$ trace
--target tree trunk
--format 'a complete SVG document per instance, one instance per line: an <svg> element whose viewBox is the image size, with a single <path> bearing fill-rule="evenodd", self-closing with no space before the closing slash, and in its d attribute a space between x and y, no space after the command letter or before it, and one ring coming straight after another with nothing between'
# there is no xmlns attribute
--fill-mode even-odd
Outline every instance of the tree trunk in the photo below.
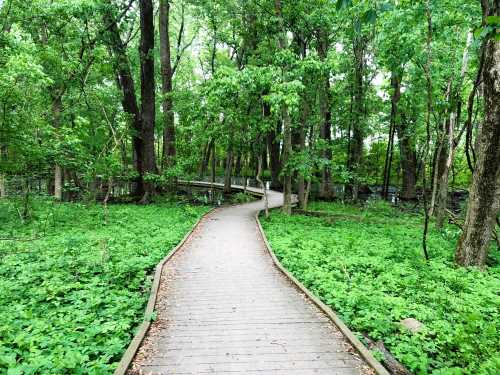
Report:
<svg viewBox="0 0 500 375"><path fill-rule="evenodd" d="M306 135L307 119L309 115L309 103L306 97L302 97L301 125L299 135L299 152L305 152L306 148ZM303 173L299 173L298 178L298 199L300 208L305 210L306 204L306 182Z"/></svg>
<svg viewBox="0 0 500 375"><path fill-rule="evenodd" d="M432 23L432 19L431 0L426 0L425 5L425 12L427 23L426 51L427 59L424 70L426 80L427 92L425 124L426 124L426 141L424 145L424 148L422 164L422 192L424 216L424 227L422 237L422 247L426 262L429 261L429 255L427 247L427 240L429 217L427 191L426 165L429 152L430 142L431 139L430 128L433 98L433 84L431 70L432 72L432 42L433 36L432 32L433 28Z"/></svg>
<svg viewBox="0 0 500 375"><path fill-rule="evenodd" d="M108 42L115 58L115 68L117 72L119 87L123 92L122 105L124 112L129 115L133 131L132 137L133 155L134 164L138 177L134 183L132 194L136 196L143 196L145 192L143 174L143 141L141 136L142 126L142 122L136 96L134 80L131 71L130 63L128 59L125 46L121 38L116 20L109 10L104 16L104 24L108 25Z"/></svg>
<svg viewBox="0 0 500 375"><path fill-rule="evenodd" d="M5 198L7 197L6 178L4 174L0 168L0 198ZM7 160L7 146L5 145L1 145L0 148L0 166L6 162Z"/></svg>
<svg viewBox="0 0 500 375"><path fill-rule="evenodd" d="M478 152L469 199L468 207L463 232L458 242L455 259L458 264L465 266L484 266L487 256L493 231L495 227L495 222L500 209L500 76L500 42L492 36L485 42L485 57L483 75L485 118L478 139ZM497 0L491 9L487 9L487 2L482 2L484 15L500 16L500 2Z"/></svg>
<svg viewBox="0 0 500 375"><path fill-rule="evenodd" d="M291 210L292 178L292 174L288 163L292 154L292 139L291 118L287 107L284 103L282 107L283 133L284 138L283 143L283 163L285 167L285 171L283 174L283 212L291 216ZM285 50L287 48L286 35L286 30L285 30L282 18L282 7L281 0L275 0L275 12L280 21L281 30L278 39L279 46L281 50ZM289 68L286 65L282 67L282 73L283 73ZM284 79L285 74L281 74L283 79Z"/></svg>
<svg viewBox="0 0 500 375"><path fill-rule="evenodd" d="M267 170L268 168L268 158L267 147L264 147L262 153L262 170Z"/></svg>
<svg viewBox="0 0 500 375"><path fill-rule="evenodd" d="M154 10L152 0L140 0L140 25L141 31L140 52L141 74L141 115L142 129L141 136L143 143L143 176L147 174L154 174L157 172L156 163L154 141L155 113L155 88L154 65ZM148 196L154 193L154 183L146 181L144 184L145 193L141 201L144 203L148 201Z"/></svg>
<svg viewBox="0 0 500 375"><path fill-rule="evenodd" d="M415 147L415 143L411 135L411 129L405 119L405 116L402 116L401 121L397 123L396 129L399 141L400 156L402 171L402 187L400 197L403 200L415 200L416 198L417 165L417 155Z"/></svg>
<svg viewBox="0 0 500 375"><path fill-rule="evenodd" d="M400 73L396 72L392 72L391 77L391 85L393 90L391 100L391 107L390 124L389 137L386 155L384 170L384 177L382 193L382 197L386 199L388 198L388 194L390 182L391 171L393 154L394 142L394 136L397 126L399 122L397 118L398 114L398 104L401 97L401 82L402 78Z"/></svg>
<svg viewBox="0 0 500 375"><path fill-rule="evenodd" d="M216 158L216 146L215 141L212 142L211 163L211 179L212 187L211 192L212 202L216 201L215 200L215 189L216 171L216 167L217 163Z"/></svg>
<svg viewBox="0 0 500 375"><path fill-rule="evenodd" d="M306 133L308 126L308 121L310 114L310 102L307 94L303 94L301 100L300 124L299 133L299 152L305 155L306 153ZM297 184L298 186L298 200L300 208L304 210L307 208L307 201L306 180L303 172L299 172ZM301 55L304 60L307 56L307 45L305 41L301 45ZM306 92L311 80L309 76L303 76L303 84L305 88L304 92ZM312 139L308 147L312 148ZM307 181L310 182L310 177Z"/></svg>
<svg viewBox="0 0 500 375"><path fill-rule="evenodd" d="M283 157L284 163L288 162L291 156L292 147L291 126L291 120L287 107L283 107L283 122L284 134ZM283 177L283 210L287 215L291 215L292 203L291 197L292 193L292 175L290 171L286 170Z"/></svg>
<svg viewBox="0 0 500 375"><path fill-rule="evenodd" d="M468 62L468 52L470 45L472 42L472 33L469 33L463 55L460 79L455 90L456 92L455 96L451 96L451 103L452 109L447 123L446 134L441 151L439 162L439 180L437 186L437 197L436 224L437 228L442 228L445 220L448 200L449 174L453 162L455 150L455 130L459 117L460 99L462 83L466 74Z"/></svg>
<svg viewBox="0 0 500 375"><path fill-rule="evenodd" d="M236 160L234 164L234 175L240 177L241 177L242 167L242 162L241 164L242 159L241 152L239 152L236 157Z"/></svg>
<svg viewBox="0 0 500 375"><path fill-rule="evenodd" d="M352 174L351 181L346 190L348 196L353 200L357 200L359 187L359 175L363 152L364 130L364 87L363 83L365 59L365 41L362 35L355 35L353 43L354 59L355 66L354 69L354 92L353 109L352 136L350 144L348 159L348 171Z"/></svg>
<svg viewBox="0 0 500 375"><path fill-rule="evenodd" d="M56 162L54 168L54 199L61 201L63 197L62 195L63 191L63 175L61 166ZM61 123L62 103L62 99L60 94L56 93L52 101L52 106L53 126L56 131L60 128Z"/></svg>
<svg viewBox="0 0 500 375"><path fill-rule="evenodd" d="M446 214L448 191L449 170L451 166L454 131L454 120L450 117L446 122L445 138L443 139L443 143L440 154L438 156L436 168L438 168L437 172L438 180L437 184L435 216L436 218L436 227L441 228L443 227Z"/></svg>
<svg viewBox="0 0 500 375"><path fill-rule="evenodd" d="M449 128L449 123L448 112L446 109L442 126L438 133L437 145L433 161L433 180L431 200L429 212L431 216L435 216L435 209L437 204L439 185L444 168L445 162L448 156L448 144L447 139ZM452 87L452 77L449 78L444 100L449 101Z"/></svg>
<svg viewBox="0 0 500 375"><path fill-rule="evenodd" d="M262 166L262 155L258 155L258 166L257 170L256 179L260 186L263 191L264 197L263 195L264 200L265 216L267 219L269 216L269 208L267 190L265 185L261 178ZM246 190L246 179L244 185Z"/></svg>
<svg viewBox="0 0 500 375"><path fill-rule="evenodd" d="M328 164L330 163L332 158L331 143L331 121L330 98L330 74L328 70L320 77L319 102L321 121L320 132L320 136L324 143L325 148L322 152L322 156ZM321 198L327 199L332 197L331 182L331 169L329 165L325 165L322 170L322 176L320 190L319 194ZM323 62L326 60L329 46L328 33L321 29L318 33L318 45L317 50L319 58Z"/></svg>
<svg viewBox="0 0 500 375"><path fill-rule="evenodd" d="M282 185L279 178L279 175L281 171L280 148L280 142L278 138L281 132L281 121L279 121L276 126L276 128L268 132L267 137L267 144L269 155L270 162L271 182L270 188L276 190L282 190ZM263 107L264 117L269 117L271 114L271 109L268 104L264 103Z"/></svg>
<svg viewBox="0 0 500 375"><path fill-rule="evenodd" d="M211 152L213 145L213 141L211 138L210 140L206 145L202 156L202 160L200 166L200 170L199 175L200 179L204 179L203 178L207 172L210 159Z"/></svg>
<svg viewBox="0 0 500 375"><path fill-rule="evenodd" d="M0 198L6 198L7 196L6 184L6 180L4 174L0 174Z"/></svg>
<svg viewBox="0 0 500 375"><path fill-rule="evenodd" d="M169 168L175 164L176 150L175 128L173 108L173 100L172 96L173 86L172 82L173 78L173 73L171 61L171 52L169 26L170 16L170 0L160 0L159 11L160 54L162 85L162 92L163 98L162 105L164 117L163 144L163 149L162 168Z"/></svg>
<svg viewBox="0 0 500 375"><path fill-rule="evenodd" d="M224 193L226 194L230 194L232 190L231 189L233 161L233 150L232 139L230 139L229 142L226 160L225 166L224 181Z"/></svg>

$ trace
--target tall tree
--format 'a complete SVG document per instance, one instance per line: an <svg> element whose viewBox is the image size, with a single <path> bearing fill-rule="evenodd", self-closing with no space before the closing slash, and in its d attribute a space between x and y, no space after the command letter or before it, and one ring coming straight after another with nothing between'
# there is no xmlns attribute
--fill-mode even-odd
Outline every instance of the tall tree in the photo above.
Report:
<svg viewBox="0 0 500 375"><path fill-rule="evenodd" d="M391 109L390 120L389 135L384 168L384 175L382 192L382 196L387 200L389 189L391 172L394 143L394 137L398 121L398 104L401 98L401 93L402 69L395 69L391 74L391 86L392 90L391 101Z"/></svg>
<svg viewBox="0 0 500 375"><path fill-rule="evenodd" d="M292 123L289 109L286 104L283 104L281 109L283 128L283 163L285 167L283 174L283 211L290 216L292 207L292 173L290 169L290 163L292 151ZM282 11L282 5L281 0L275 0L275 10L280 26L278 38L278 43L281 50L285 51L287 47L286 32L284 25ZM282 75L284 79L286 79L287 67L285 62L285 66L282 69Z"/></svg>
<svg viewBox="0 0 500 375"><path fill-rule="evenodd" d="M366 51L367 39L360 29L360 20L356 18L353 22L353 37L352 41L353 55L353 105L351 125L352 135L350 134L347 166L350 173L352 174L351 181L347 186L347 195L354 200L358 200L359 180L360 169L363 157L363 145L365 134L365 87L364 80L366 60Z"/></svg>
<svg viewBox="0 0 500 375"><path fill-rule="evenodd" d="M324 29L320 29L317 33L317 51L321 61L323 64L323 73L320 78L319 100L319 104L322 123L320 129L320 136L324 142L323 158L325 159L326 164L322 169L322 174L320 194L323 198L331 198L332 193L331 186L331 168L329 164L332 158L331 143L331 128L330 87L330 72L327 66L326 60L330 44L328 32Z"/></svg>
<svg viewBox="0 0 500 375"><path fill-rule="evenodd" d="M153 174L157 172L154 142L155 110L155 89L154 66L154 13L152 0L140 0L140 22L141 38L140 42L141 90L141 108L139 109L132 72L127 54L126 45L122 40L116 19L113 13L114 7L111 1L107 0L108 6L104 15L105 28L109 31L107 41L115 57L115 66L118 78L118 82L123 93L122 103L124 110L131 118L133 133L134 162L138 176L134 188L134 195L141 197L141 202L146 203L150 195L154 193L154 184L148 180L147 174Z"/></svg>
<svg viewBox="0 0 500 375"><path fill-rule="evenodd" d="M483 76L485 116L478 138L477 161L474 167L473 181L469 191L469 200L463 232L457 244L456 257L456 263L465 266L484 266L487 256L493 231L500 208L500 43L498 29L494 28L483 41L485 54ZM498 20L500 16L500 0L482 0L483 18L483 27L490 26L492 18Z"/></svg>
<svg viewBox="0 0 500 375"><path fill-rule="evenodd" d="M463 53L461 71L458 81L455 88L455 93L450 95L450 107L449 114L446 118L443 125L444 126L442 143L435 167L438 179L436 189L437 204L435 213L436 219L436 227L443 228L448 201L449 176L455 154L455 149L460 137L456 139L455 135L457 131L456 127L460 120L461 104L461 90L463 81L467 72L469 49L472 42L472 33L468 33L466 45Z"/></svg>
<svg viewBox="0 0 500 375"><path fill-rule="evenodd" d="M175 129L172 92L173 90L173 77L174 71L172 66L171 57L170 28L170 16L171 4L170 0L160 0L159 9L159 24L160 46L161 75L162 79L162 92L163 98L162 103L164 120L163 143L163 148L162 167L171 167L175 162L176 150ZM180 39L182 36L182 30L180 30Z"/></svg>
<svg viewBox="0 0 500 375"><path fill-rule="evenodd" d="M417 156L415 143L416 141L412 133L412 129L415 129L410 120L406 114L401 114L400 119L396 124L396 129L399 141L400 159L402 174L402 182L400 198L404 200L416 200L417 167Z"/></svg>
<svg viewBox="0 0 500 375"><path fill-rule="evenodd" d="M134 184L133 194L137 196L143 196L145 192L143 166L143 140L141 135L142 131L142 119L137 100L134 80L129 59L127 55L126 45L122 40L116 19L113 13L115 9L110 0L108 0L108 6L105 11L104 16L104 24L108 28L107 42L114 55L116 75L117 75L117 82L122 92L122 106L125 112L129 116L132 127L132 140L134 161L134 165L138 176Z"/></svg>
<svg viewBox="0 0 500 375"><path fill-rule="evenodd" d="M154 9L152 0L140 0L140 27L141 31L140 52L141 78L141 115L142 127L141 136L143 143L143 175L157 173L155 151L154 135L155 121L155 89L154 52ZM144 195L141 201L147 202L148 196L154 192L154 183L146 181L144 185L145 189Z"/></svg>

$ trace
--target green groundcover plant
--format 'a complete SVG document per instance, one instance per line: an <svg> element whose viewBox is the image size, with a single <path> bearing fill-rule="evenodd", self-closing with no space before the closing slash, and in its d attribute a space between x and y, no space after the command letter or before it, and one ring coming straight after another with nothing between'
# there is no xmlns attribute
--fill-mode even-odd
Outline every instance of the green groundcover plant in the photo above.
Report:
<svg viewBox="0 0 500 375"><path fill-rule="evenodd" d="M147 206L125 205L110 205L106 211L101 205L72 203L55 204L49 200L36 200L31 204L29 215L23 219L24 210L22 202L11 200L0 202L0 308L0 374L108 374L112 372L142 319L155 265L175 246L208 208L166 203Z"/></svg>
<svg viewBox="0 0 500 375"><path fill-rule="evenodd" d="M337 312L350 328L363 338L363 334L374 340L382 340L392 354L416 374L454 375L467 374L500 374L499 307L500 268L498 264L498 250L494 250L488 269L484 273L478 270L455 267L453 261L457 229L449 227L442 231L431 230L428 241L431 259L428 265L423 259L421 246L422 216L401 211L379 203L369 203L365 207L312 202L310 210L330 212L332 217L286 216L276 210L268 220L262 219L263 226L273 248L281 262L304 284ZM397 323L406 318L415 318L425 325L419 333L412 333Z"/></svg>

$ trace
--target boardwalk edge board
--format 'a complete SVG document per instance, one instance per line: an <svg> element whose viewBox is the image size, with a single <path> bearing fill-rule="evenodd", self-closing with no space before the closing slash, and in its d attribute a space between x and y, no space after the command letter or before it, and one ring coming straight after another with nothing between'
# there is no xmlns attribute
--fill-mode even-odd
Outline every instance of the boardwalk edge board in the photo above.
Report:
<svg viewBox="0 0 500 375"><path fill-rule="evenodd" d="M154 311L155 306L159 289L160 281L164 265L168 262L187 241L205 218L215 211L218 208L214 207L204 214L198 220L180 242L176 245L172 251L159 262L155 268L155 272L148 303L144 315L144 320L140 325L138 330L121 359L116 370L114 371L114 375L125 375L148 331L151 324L151 317Z"/></svg>
<svg viewBox="0 0 500 375"><path fill-rule="evenodd" d="M265 244L265 246L273 261L276 267L301 291L333 322L370 367L375 371L377 375L391 375L388 371L373 355L354 334L330 307L325 304L310 291L287 270L281 263L276 256L267 238L260 222L259 217L263 210L256 213L255 218L260 234Z"/></svg>

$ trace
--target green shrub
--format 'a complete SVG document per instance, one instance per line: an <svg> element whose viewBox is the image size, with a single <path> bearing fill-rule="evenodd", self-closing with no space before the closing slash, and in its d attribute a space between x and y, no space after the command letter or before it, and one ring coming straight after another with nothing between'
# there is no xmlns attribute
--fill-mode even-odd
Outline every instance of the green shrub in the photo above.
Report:
<svg viewBox="0 0 500 375"><path fill-rule="evenodd" d="M22 225L11 201L0 201L0 237L18 237L27 241L0 241L0 374L47 374L80 373L103 374L112 372L142 319L150 288L151 276L155 266L178 242L208 207L180 206L174 203L146 206L124 205L109 205L107 214L100 205L60 204L37 200L34 204L33 212L37 219L27 225Z"/></svg>
<svg viewBox="0 0 500 375"><path fill-rule="evenodd" d="M255 201L255 198L251 195L247 193L241 192L237 192L232 198L232 202L236 204L248 203L251 202Z"/></svg>

